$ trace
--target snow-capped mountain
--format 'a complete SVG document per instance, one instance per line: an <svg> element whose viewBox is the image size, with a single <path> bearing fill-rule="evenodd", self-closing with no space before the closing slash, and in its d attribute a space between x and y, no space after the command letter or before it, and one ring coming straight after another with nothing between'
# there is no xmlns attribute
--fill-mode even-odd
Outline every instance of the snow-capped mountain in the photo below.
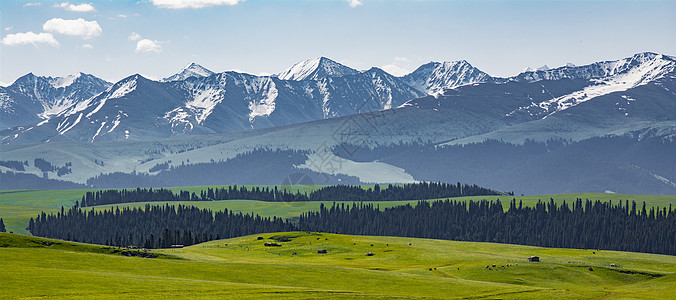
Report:
<svg viewBox="0 0 676 300"><path fill-rule="evenodd" d="M665 55L648 52L644 52L636 54L631 57L613 61L608 61L598 62L582 66L575 66L571 64L562 67L551 69L542 69L526 71L516 76L510 78L510 80L525 81L553 80L566 79L583 79L588 80L605 78L625 73L632 69L639 68L652 61L659 60L666 60L673 61L673 58Z"/></svg>
<svg viewBox="0 0 676 300"><path fill-rule="evenodd" d="M360 72L356 70L343 65L325 57L321 57L300 62L283 71L277 75L278 78L284 80L293 80L297 81L304 80L316 80L328 77L338 77L348 75L353 75Z"/></svg>
<svg viewBox="0 0 676 300"><path fill-rule="evenodd" d="M184 135L231 132L273 127L392 108L423 95L397 78L377 68L365 72L337 77L325 77L318 80L282 80L276 77L252 75L234 72L223 72L204 77L191 76L183 80L164 82L157 82L135 75L125 78L97 96L70 107L57 117L46 122L3 131L3 143L31 143L69 139L87 142L130 139L135 140L144 140Z"/></svg>
<svg viewBox="0 0 676 300"><path fill-rule="evenodd" d="M215 73L196 63L191 63L182 69L180 72L166 78L162 79L163 82L178 81L184 80L190 77L207 77Z"/></svg>
<svg viewBox="0 0 676 300"><path fill-rule="evenodd" d="M111 84L106 81L89 74L79 73L63 77L50 77L38 76L30 73L19 78L13 83L6 87L0 87L0 124L3 129L44 121L61 113L71 107L94 96L108 88Z"/></svg>
<svg viewBox="0 0 676 300"><path fill-rule="evenodd" d="M650 83L662 78L669 76L673 77L676 69L676 60L668 56L652 53L640 53L631 57L615 61L606 61L578 67L568 66L542 71L526 72L518 75L510 80L523 80L531 82L536 82L544 80L584 80L588 83L581 89L543 101L533 102L529 105L516 109L508 114L527 113L532 116L538 116L542 118L546 118L551 115L582 103L611 93L623 91ZM548 94L547 90L543 88L541 94Z"/></svg>
<svg viewBox="0 0 676 300"><path fill-rule="evenodd" d="M674 57L650 53L640 53L628 58L579 66L567 66L551 69L525 72L510 78L494 78L463 61L425 64L405 77L395 77L378 68L359 72L324 58L299 63L279 76L261 76L232 72L209 74L193 63L176 75L184 74L187 78L158 82L134 75L117 82L98 95L80 98L76 101L61 101L41 108L32 122L18 121L17 113L5 119L23 125L2 131L2 143L32 143L61 140L92 142L119 140L147 140L187 135L233 132L275 127L401 107L439 109L447 108L446 117L459 112L454 122L481 115L481 121L463 129L462 134L449 136L460 138L480 134L521 123L544 119L575 106L607 95L625 91L648 84L658 84L661 79L674 77ZM3 106L16 107L22 93L31 94L34 88L65 92L87 76L56 79L38 78L30 74L21 78L12 86L2 89ZM426 95L436 96L417 99Z"/></svg>
<svg viewBox="0 0 676 300"><path fill-rule="evenodd" d="M417 90L403 80L376 68L355 74L300 81L228 72L170 82L157 82L135 75L116 83L97 96L83 101L42 123L3 131L2 160L25 161L40 157L60 166L71 163L72 173L61 175L49 171L48 177L82 183L102 173L125 172L107 177L116 185L116 178L128 178L124 186L134 186L143 175L160 180L156 166L189 166L200 172L164 174L179 179L202 172L208 177L215 161L226 161L255 149L273 149L299 150L307 154L305 163L292 162L284 155L271 160L268 177L281 180L296 168L305 168L321 174L355 176L369 183L396 173L396 179L437 181L454 180L491 184L508 190L512 185L531 193L614 191L638 193L673 193L676 189L676 160L673 155L676 144L676 71L673 57L649 53L640 53L629 58L577 67L569 66L519 75L511 78L487 80L480 84L462 84L432 96ZM242 164L251 167L261 162L251 157ZM37 168L27 167L25 173L43 176ZM279 164L293 164L293 168L275 168ZM21 172L0 166L2 172ZM574 178L568 186L561 185L567 178Z"/></svg>
<svg viewBox="0 0 676 300"><path fill-rule="evenodd" d="M444 90L453 88L459 86L476 83L491 82L495 81L491 76L474 67L464 60L459 61L445 62L431 62L423 65L411 73L403 77L404 81L419 91L427 94L434 95L443 94Z"/></svg>

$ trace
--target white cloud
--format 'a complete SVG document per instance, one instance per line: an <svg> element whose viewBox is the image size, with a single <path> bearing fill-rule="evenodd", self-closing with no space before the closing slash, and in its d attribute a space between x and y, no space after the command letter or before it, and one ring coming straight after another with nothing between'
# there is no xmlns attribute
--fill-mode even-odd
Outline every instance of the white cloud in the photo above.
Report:
<svg viewBox="0 0 676 300"><path fill-rule="evenodd" d="M58 47L59 45L58 41L54 38L52 34L48 33L41 33L28 32L24 33L9 34L3 38L1 42L3 45L10 46L22 45L31 44L37 47L37 45L42 43L47 44L54 47Z"/></svg>
<svg viewBox="0 0 676 300"><path fill-rule="evenodd" d="M81 36L86 39L98 36L101 36L102 30L97 21L87 21L81 18L73 20L67 20L59 18L53 18L44 23L43 30L56 33L73 36Z"/></svg>
<svg viewBox="0 0 676 300"><path fill-rule="evenodd" d="M397 62L402 62L407 63L411 61L408 58L404 57L396 57L393 59Z"/></svg>
<svg viewBox="0 0 676 300"><path fill-rule="evenodd" d="M94 48L94 46L90 44L83 44L81 47L85 49L90 49Z"/></svg>
<svg viewBox="0 0 676 300"><path fill-rule="evenodd" d="M13 26L9 26L4 28L5 31L9 31L13 29Z"/></svg>
<svg viewBox="0 0 676 300"><path fill-rule="evenodd" d="M27 3L22 6L24 7L37 7L42 5L42 3L40 2L35 2L31 3Z"/></svg>
<svg viewBox="0 0 676 300"><path fill-rule="evenodd" d="M124 14L118 14L117 17L120 18L127 18L128 16Z"/></svg>
<svg viewBox="0 0 676 300"><path fill-rule="evenodd" d="M363 2L359 0L346 0L344 1L348 2L349 6L353 8L363 5Z"/></svg>
<svg viewBox="0 0 676 300"><path fill-rule="evenodd" d="M158 53L162 52L162 48L158 41L154 41L149 39L143 39L137 42L136 50L134 50L138 53Z"/></svg>
<svg viewBox="0 0 676 300"><path fill-rule="evenodd" d="M244 0L152 0L152 2L155 6L163 8L176 9L180 9L191 8L195 9L213 6L230 5L235 5Z"/></svg>
<svg viewBox="0 0 676 300"><path fill-rule="evenodd" d="M140 40L141 38L141 37L138 33L134 32L133 32L129 35L128 39L134 41Z"/></svg>
<svg viewBox="0 0 676 300"><path fill-rule="evenodd" d="M58 3L54 5L54 7L63 8L67 10L67 11L78 12L91 12L95 11L94 5L85 3L83 4L72 4L68 2L64 2L62 3Z"/></svg>

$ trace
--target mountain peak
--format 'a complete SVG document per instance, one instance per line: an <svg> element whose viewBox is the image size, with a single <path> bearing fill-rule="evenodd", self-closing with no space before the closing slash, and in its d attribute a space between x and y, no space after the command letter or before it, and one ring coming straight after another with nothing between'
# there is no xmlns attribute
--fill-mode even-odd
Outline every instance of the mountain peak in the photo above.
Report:
<svg viewBox="0 0 676 300"><path fill-rule="evenodd" d="M421 66L411 73L403 77L408 84L420 91L431 95L435 95L443 93L445 89L449 89L464 85L491 81L492 77L480 70L476 68L463 59L458 61L430 62Z"/></svg>
<svg viewBox="0 0 676 300"><path fill-rule="evenodd" d="M198 64L193 62L189 64L185 67L178 73L166 78L162 79L163 83L164 82L178 81L186 79L190 77L207 77L215 73L211 71Z"/></svg>
<svg viewBox="0 0 676 300"><path fill-rule="evenodd" d="M297 63L277 75L279 79L286 80L293 80L297 81L304 80L315 80L326 77L339 77L347 75L353 75L359 73L357 70L353 69L327 58L322 56L318 58L308 60Z"/></svg>
<svg viewBox="0 0 676 300"><path fill-rule="evenodd" d="M617 60L596 62L588 65L577 66L570 64L560 67L550 69L545 66L537 69L528 68L516 76L510 78L510 80L523 81L556 80L565 78L574 79L583 79L587 80L594 79L605 79L629 72L633 70L640 70L653 69L650 73L652 78L656 78L666 73L673 71L675 64L674 60L668 56L650 52L640 52L629 57Z"/></svg>

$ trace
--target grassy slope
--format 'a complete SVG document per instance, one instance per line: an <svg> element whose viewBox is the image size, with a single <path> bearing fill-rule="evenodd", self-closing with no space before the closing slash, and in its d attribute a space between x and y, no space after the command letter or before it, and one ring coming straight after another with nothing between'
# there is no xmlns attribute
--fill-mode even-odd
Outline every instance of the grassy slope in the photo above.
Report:
<svg viewBox="0 0 676 300"><path fill-rule="evenodd" d="M391 298L395 297L412 298L595 298L611 296L625 298L670 298L676 287L676 257L671 256L605 251L593 254L591 250L553 249L499 244L459 242L390 237L349 236L332 234L276 233L214 241L181 249L157 250L183 259L149 259L97 253L89 250L102 247L63 242L61 246L34 247L30 237L0 234L0 261L7 263L0 264L0 298L29 297L111 298L119 296L157 298L184 296L194 298L258 298L268 296L279 298ZM282 247L264 247L263 243L278 235L292 236L292 242L284 242ZM542 258L542 263L527 263L525 257L536 254ZM327 249L329 254L317 254L316 249ZM620 264L619 268L609 267L610 263ZM256 240L257 236L266 237L263 241ZM636 274L620 273L631 270ZM365 256L370 251L375 256Z"/></svg>
<svg viewBox="0 0 676 300"><path fill-rule="evenodd" d="M13 231L17 233L27 234L26 229L29 218L37 216L42 210L48 213L59 211L61 206L68 208L81 198L84 193L91 190L19 190L17 191L0 191L0 215L4 220L8 231ZM210 209L215 211L227 208L236 212L248 213L252 212L265 216L276 216L285 218L296 217L302 212L319 209L320 202L297 202L289 203L283 202L277 203L246 200L230 200L228 201L196 202L169 202L173 204L180 203ZM532 206L540 199L547 202L551 197L558 203L565 201L569 204L577 198L606 201L635 200L640 204L644 200L649 208L654 206L667 207L671 204L676 206L676 196L627 195L623 194L570 194L510 197L506 196L482 196L453 198L457 200L478 200L483 199L492 200L501 199L504 207L508 209L508 203L513 198L523 201L524 205ZM389 201L376 203L384 208L409 203L414 204L418 201ZM290 186L286 189L293 191L309 192L319 186ZM206 187L178 187L169 189L176 190L187 190L198 193ZM145 203L118 204L119 207L144 207ZM97 209L109 209L111 205L98 207ZM164 204L164 202L154 202L150 204ZM326 205L331 205L332 202L322 202ZM351 200L345 203L352 204Z"/></svg>

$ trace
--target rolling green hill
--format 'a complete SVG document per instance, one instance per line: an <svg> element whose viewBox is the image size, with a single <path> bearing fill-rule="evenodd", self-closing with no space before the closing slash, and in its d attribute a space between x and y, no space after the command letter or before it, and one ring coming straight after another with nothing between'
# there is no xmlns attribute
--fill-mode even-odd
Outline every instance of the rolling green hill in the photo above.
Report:
<svg viewBox="0 0 676 300"><path fill-rule="evenodd" d="M119 297L140 298L188 297L193 298L258 298L267 297L300 299L311 298L434 298L438 299L461 298L573 298L671 298L676 287L676 257L671 256L609 251L543 248L500 244L461 242L392 237L349 236L321 233L290 232L263 234L210 242L180 249L152 250L154 254L167 254L158 258L125 257L104 247L0 233L0 285L0 298L32 297L107 298ZM540 256L541 262L528 262L526 258L532 255ZM265 247L266 242L282 244L278 247ZM326 254L316 253L320 249L328 250Z"/></svg>

